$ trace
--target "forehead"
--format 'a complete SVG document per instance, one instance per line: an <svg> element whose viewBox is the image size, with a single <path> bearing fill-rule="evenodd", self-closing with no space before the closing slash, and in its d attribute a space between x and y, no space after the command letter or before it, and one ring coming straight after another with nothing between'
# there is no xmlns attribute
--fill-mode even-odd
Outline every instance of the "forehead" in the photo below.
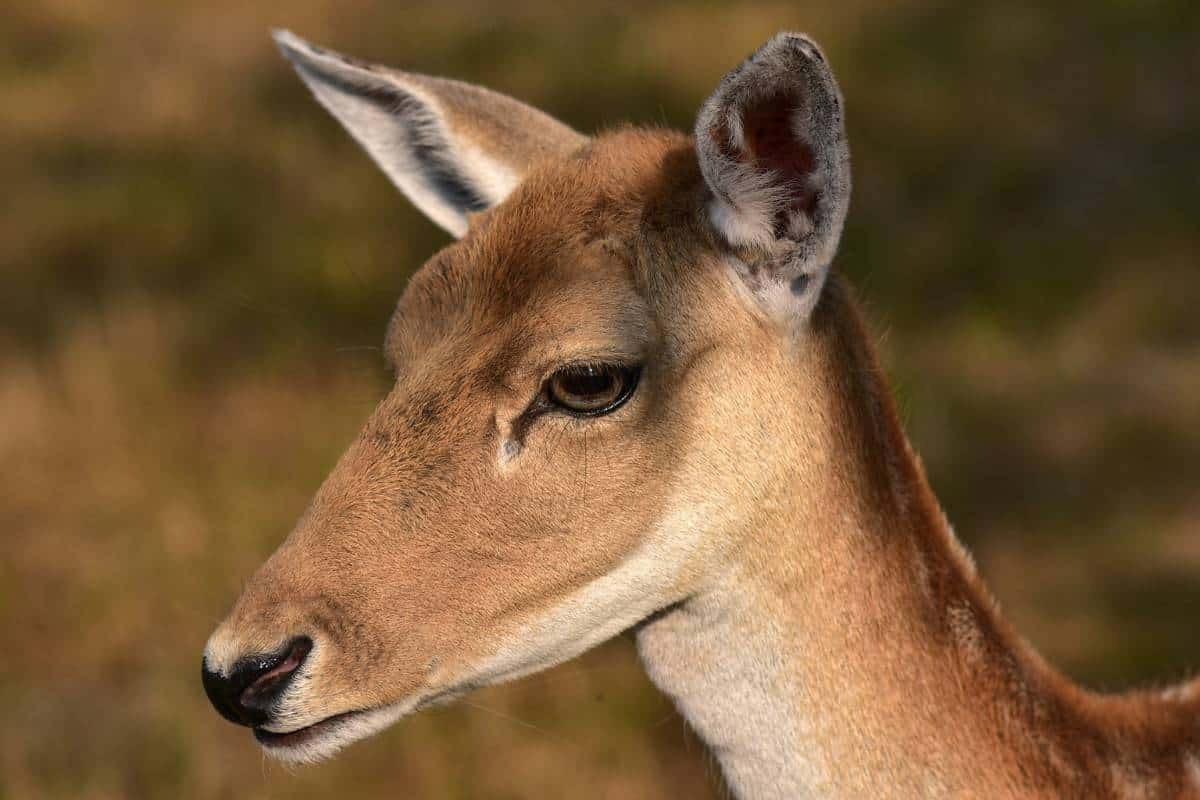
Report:
<svg viewBox="0 0 1200 800"><path fill-rule="evenodd" d="M397 308L388 332L387 349L390 357L400 363L452 341L475 344L538 338L539 332L563 339L637 339L648 322L654 277L648 273L657 250L672 246L671 240L696 241L681 231L696 214L699 171L679 167L695 161L688 140L673 134L627 130L598 140L574 159L541 168L530 175L506 202L473 221L468 237L438 253L413 278ZM683 149L687 160L674 156Z"/></svg>

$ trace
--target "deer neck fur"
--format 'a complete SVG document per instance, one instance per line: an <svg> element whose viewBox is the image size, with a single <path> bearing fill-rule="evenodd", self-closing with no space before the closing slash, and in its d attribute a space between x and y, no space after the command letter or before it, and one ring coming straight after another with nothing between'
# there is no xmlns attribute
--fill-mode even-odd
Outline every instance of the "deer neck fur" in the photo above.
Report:
<svg viewBox="0 0 1200 800"><path fill-rule="evenodd" d="M797 417L786 429L804 433L789 467L791 492L766 500L741 542L699 592L638 628L638 647L650 677L670 696L718 760L734 793L747 798L846 797L1031 797L1178 796L1200 791L1200 721L1196 684L1167 693L1103 697L1081 690L1056 673L1008 628L947 523L903 434L852 297L841 281L831 280L804 347L805 369L827 389L787 409Z"/></svg>

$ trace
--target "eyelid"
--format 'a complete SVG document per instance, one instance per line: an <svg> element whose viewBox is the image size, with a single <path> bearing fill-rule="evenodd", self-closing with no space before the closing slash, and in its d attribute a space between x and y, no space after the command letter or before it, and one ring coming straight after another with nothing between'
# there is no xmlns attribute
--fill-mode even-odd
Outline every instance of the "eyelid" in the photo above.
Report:
<svg viewBox="0 0 1200 800"><path fill-rule="evenodd" d="M538 418L548 413L561 412L566 416L577 419L584 419L605 414L590 414L574 413L550 401L548 397L548 383L555 374L576 365L585 366L589 364L611 366L632 370L634 374L631 388L618 405L624 405L641 384L645 371L645 364L639 359L626 357L626 360L575 360L565 363L559 362L548 369L538 383L536 393L518 417L519 425L522 429L526 428Z"/></svg>
<svg viewBox="0 0 1200 800"><path fill-rule="evenodd" d="M628 369L635 365L631 363L610 361L592 361L580 361L567 363L552 371L547 377L547 381L563 374L585 374L590 371L603 372Z"/></svg>
<svg viewBox="0 0 1200 800"><path fill-rule="evenodd" d="M634 367L643 363L644 359L642 355L624 349L602 350L578 353L568 358L558 357L551 360L547 360L539 366L537 373L540 387L555 374L563 370L574 367L603 366Z"/></svg>

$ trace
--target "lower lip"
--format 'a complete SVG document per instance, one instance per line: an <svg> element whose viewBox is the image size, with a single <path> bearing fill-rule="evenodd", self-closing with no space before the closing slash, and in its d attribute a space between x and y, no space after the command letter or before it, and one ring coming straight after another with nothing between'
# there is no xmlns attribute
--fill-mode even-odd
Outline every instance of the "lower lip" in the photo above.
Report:
<svg viewBox="0 0 1200 800"><path fill-rule="evenodd" d="M335 715L294 731L283 733L272 732L263 728L254 728L253 732L256 739L264 748L283 748L295 746L309 742L323 734L339 727L341 723L358 713L358 711L351 711Z"/></svg>

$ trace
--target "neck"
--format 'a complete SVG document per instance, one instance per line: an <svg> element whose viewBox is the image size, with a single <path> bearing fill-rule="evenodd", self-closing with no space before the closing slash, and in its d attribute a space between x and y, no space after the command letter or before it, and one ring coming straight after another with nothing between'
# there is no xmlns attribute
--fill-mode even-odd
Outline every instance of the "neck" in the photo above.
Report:
<svg viewBox="0 0 1200 800"><path fill-rule="evenodd" d="M1195 684L1167 692L1105 697L1086 692L1051 669L1003 621L948 527L901 430L852 299L844 288L832 281L807 348L824 391L799 409L795 426L809 452L817 441L822 452L787 467L789 492L764 498L752 530L698 593L640 627L637 643L651 678L670 696L719 760L730 786L742 798L847 797L1186 796L1200 792L1200 692Z"/></svg>

